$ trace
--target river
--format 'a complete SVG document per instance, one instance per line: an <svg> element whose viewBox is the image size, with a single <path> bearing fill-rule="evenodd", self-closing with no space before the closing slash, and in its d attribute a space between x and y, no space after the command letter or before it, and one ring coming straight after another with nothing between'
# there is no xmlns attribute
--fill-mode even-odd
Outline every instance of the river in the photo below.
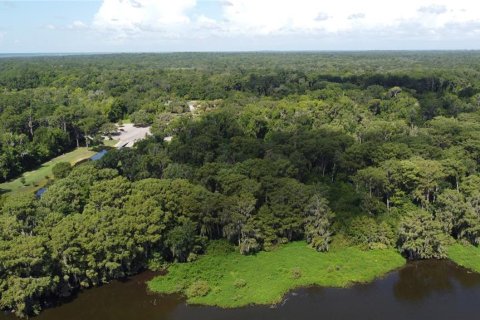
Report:
<svg viewBox="0 0 480 320"><path fill-rule="evenodd" d="M296 290L287 295L283 303L275 307L265 306L255 306L236 309L223 309L199 306L188 306L180 296L163 296L147 293L145 283L155 275L149 271L124 281L116 281L101 287L83 291L71 300L57 307L46 310L34 319L43 320L194 320L306 320L314 319L367 320L386 319L390 320L405 319L413 320L420 319L451 320L478 319L480 314L480 275L466 270L448 261L423 261L410 263L405 267L369 284L358 284L346 289L332 288L308 288ZM15 320L13 315L0 314L0 320Z"/></svg>

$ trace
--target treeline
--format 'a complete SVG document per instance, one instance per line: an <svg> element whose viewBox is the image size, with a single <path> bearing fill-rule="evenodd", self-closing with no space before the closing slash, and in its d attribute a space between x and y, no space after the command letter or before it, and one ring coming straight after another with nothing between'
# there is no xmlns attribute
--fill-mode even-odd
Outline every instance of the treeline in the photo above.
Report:
<svg viewBox="0 0 480 320"><path fill-rule="evenodd" d="M346 246L359 246L365 249L395 247L409 259L443 258L447 244L457 241L479 245L480 237L479 173L480 153L480 100L475 53L313 54L234 54L126 55L8 60L1 63L0 83L5 87L0 96L2 136L21 137L30 150L45 150L45 159L72 146L89 144L112 128L110 123L128 116L137 124L152 125L153 137L136 144L135 148L109 151L100 161L63 169L40 199L28 194L3 197L0 202L0 308L14 310L20 315L34 314L60 296L173 261L192 261L203 252L209 239L227 238L244 254L252 254L291 241L304 239L319 252ZM1 143L3 159L9 151L26 160L28 152L17 144ZM32 84L20 88L23 72L38 72ZM10 172L21 172L23 166L3 165ZM440 60L453 70L433 68ZM191 113L189 100L197 100Z"/></svg>
<svg viewBox="0 0 480 320"><path fill-rule="evenodd" d="M140 125L149 125L158 117L188 111L187 100L204 100L207 104L219 99L230 102L244 101L257 96L267 96L279 99L294 95L302 95L324 89L335 83L339 84L336 93L353 87L364 90L377 86L388 88L398 86L410 91L423 105L422 119L429 119L442 114L455 115L462 111L455 109L459 99L478 99L479 81L478 53L381 53L363 54L359 53L339 54L323 53L273 54L221 54L109 55L101 56L24 58L18 59L5 58L0 61L0 180L7 180L53 157L80 145L88 146L99 142L101 136L111 132L113 123L128 117Z"/></svg>

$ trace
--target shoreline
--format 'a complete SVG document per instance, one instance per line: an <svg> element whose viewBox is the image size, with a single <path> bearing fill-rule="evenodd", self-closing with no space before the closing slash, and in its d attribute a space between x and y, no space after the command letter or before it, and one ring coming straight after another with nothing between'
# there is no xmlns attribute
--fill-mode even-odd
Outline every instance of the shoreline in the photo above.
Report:
<svg viewBox="0 0 480 320"><path fill-rule="evenodd" d="M305 242L292 242L270 252L261 252L254 256L242 256L237 252L217 253L207 253L196 261L185 264L174 264L170 266L169 271L165 276L156 277L147 283L149 290L155 293L166 294L181 294L189 304L221 307L225 309L243 307L253 305L275 305L282 302L287 294L293 290L317 286L326 287L347 288L356 284L367 283L384 276L406 265L406 260L393 249L363 251L357 248L350 247L326 253L319 253L308 247ZM229 260L233 263L225 262Z"/></svg>
<svg viewBox="0 0 480 320"><path fill-rule="evenodd" d="M223 254L207 253L196 261L180 264L174 264L170 266L174 274L172 278L169 271L164 275L156 276L146 284L150 292L163 295L178 294L184 298L185 302L192 305L218 307L223 309L242 308L242 307L268 305L275 306L283 302L288 294L296 290L318 287L323 288L349 288L356 285L365 284L385 277L392 273L408 266L417 261L408 261L397 253L399 258L404 262L395 265L389 265L373 274L362 278L361 271L355 272L355 265L346 272L354 272L347 275L347 279L338 278L329 283L324 270L316 274L317 280L301 282L301 278L293 280L284 288L273 288L274 295L270 295L270 298L262 300L248 300L235 299L228 290L225 294L220 293L225 289L226 285L216 285L212 278L205 280L207 276L196 276L202 273L201 267L197 268L194 264L201 264L202 258L209 258L216 259ZM448 248L448 259L443 259L471 272L480 273L480 248L455 244ZM189 287L200 280L208 283L210 288L205 295L195 296L189 295ZM355 250L362 251L352 246L327 253L320 253L308 248L320 256L341 254L341 252ZM269 252L260 252L259 255L271 255L287 246L298 246L300 242L293 242ZM375 250L363 251L366 257L372 252L383 252L393 258L392 249ZM216 274L221 280L237 271L227 269L225 274ZM225 253L225 259L232 259L231 255L249 258L233 252ZM261 287L250 286L251 294L255 295L256 291L265 289ZM470 252L468 258L463 254L465 250ZM242 291L242 287L237 287L236 291ZM276 280L284 281L287 277ZM193 274L192 278L188 278L189 274ZM250 282L245 279L246 284Z"/></svg>

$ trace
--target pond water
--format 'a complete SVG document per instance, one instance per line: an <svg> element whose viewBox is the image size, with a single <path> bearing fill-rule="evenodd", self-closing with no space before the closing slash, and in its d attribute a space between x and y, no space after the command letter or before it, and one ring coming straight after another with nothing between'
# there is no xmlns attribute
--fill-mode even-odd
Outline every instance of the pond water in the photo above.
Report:
<svg viewBox="0 0 480 320"><path fill-rule="evenodd" d="M104 149L100 151L91 157L90 160L95 161L100 160L108 151Z"/></svg>
<svg viewBox="0 0 480 320"><path fill-rule="evenodd" d="M46 310L34 319L43 320L128 320L262 320L307 320L312 319L370 320L385 319L394 320L407 319L411 320L422 319L449 320L478 319L480 312L480 275L470 272L447 261L423 261L409 264L405 267L371 283L355 285L348 289L330 288L309 288L296 290L287 295L279 306L255 306L226 310L212 307L188 306L180 296L163 296L147 293L145 283L155 275L149 271L125 281L116 281L102 287L91 289L80 293L71 301L60 306ZM17 318L10 315L0 314L0 320L12 320Z"/></svg>
<svg viewBox="0 0 480 320"><path fill-rule="evenodd" d="M36 197L41 198L43 194L44 194L47 189L44 187L43 187L39 189L35 192Z"/></svg>

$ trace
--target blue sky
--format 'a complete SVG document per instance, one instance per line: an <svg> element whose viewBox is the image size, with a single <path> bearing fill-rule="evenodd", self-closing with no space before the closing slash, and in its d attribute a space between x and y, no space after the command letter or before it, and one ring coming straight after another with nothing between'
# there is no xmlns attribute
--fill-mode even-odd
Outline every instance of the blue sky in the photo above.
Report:
<svg viewBox="0 0 480 320"><path fill-rule="evenodd" d="M71 52L208 51L295 50L377 50L480 49L480 3L472 0L405 0L398 2L379 0L203 0L70 0L56 1L34 0L0 0L0 53L25 52Z"/></svg>

